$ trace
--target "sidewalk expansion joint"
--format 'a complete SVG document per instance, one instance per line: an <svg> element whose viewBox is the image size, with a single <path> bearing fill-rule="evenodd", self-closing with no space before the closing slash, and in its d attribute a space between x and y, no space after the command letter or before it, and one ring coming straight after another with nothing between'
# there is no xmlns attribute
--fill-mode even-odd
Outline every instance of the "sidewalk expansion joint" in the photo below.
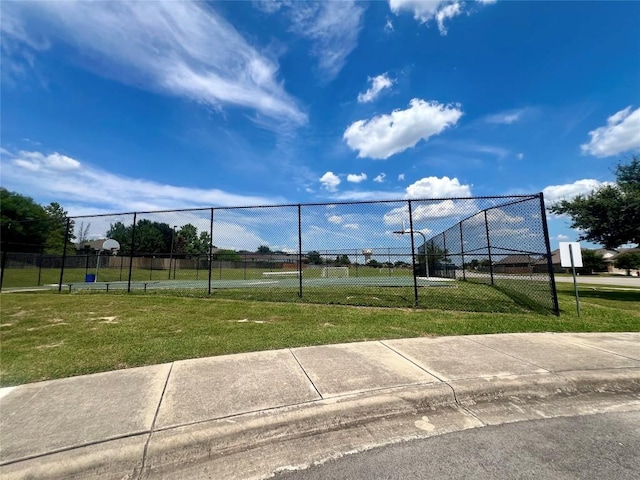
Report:
<svg viewBox="0 0 640 480"><path fill-rule="evenodd" d="M315 384L306 371L300 362L291 348L288 348L289 351L292 355L303 372L313 387L315 391L320 398L321 399L325 399L319 391Z"/></svg>
<svg viewBox="0 0 640 480"><path fill-rule="evenodd" d="M429 371L418 364L411 359L399 352L382 341L378 342L390 350L404 359L418 368L443 383L447 382L435 374Z"/></svg>
<svg viewBox="0 0 640 480"><path fill-rule="evenodd" d="M147 440L146 440L143 452L139 475L138 478L140 480L143 474L146 462L148 452L148 448L153 434L155 430L155 426L159 412L161 406L163 401L164 397L168 384L172 371L175 362L171 362L167 376L158 403L154 416L151 427L149 431Z"/></svg>

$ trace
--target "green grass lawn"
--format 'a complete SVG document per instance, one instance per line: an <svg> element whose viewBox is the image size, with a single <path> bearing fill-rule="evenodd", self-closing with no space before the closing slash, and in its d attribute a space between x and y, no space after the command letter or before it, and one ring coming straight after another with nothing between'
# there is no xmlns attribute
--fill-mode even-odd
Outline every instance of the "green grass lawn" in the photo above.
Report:
<svg viewBox="0 0 640 480"><path fill-rule="evenodd" d="M271 302L245 297L252 292L226 292L228 299L217 293L208 298L154 294L82 293L63 294L49 293L11 293L0 296L0 385L4 386L198 357L282 348L381 339L442 335L482 334L506 332L539 332L640 331L640 290L581 285L582 317L577 317L571 283L558 286L561 317L532 312L521 306L510 306L508 311L465 312L440 310L436 301L419 309L400 307L393 308L341 306L339 295L348 296L344 290L316 293L334 300L334 305L309 304L305 298L283 302ZM503 299L499 290L485 287L477 290L475 302L498 306ZM375 296L383 294L355 289L352 294ZM433 295L446 289L425 289L420 295ZM399 292L391 294L398 299Z"/></svg>

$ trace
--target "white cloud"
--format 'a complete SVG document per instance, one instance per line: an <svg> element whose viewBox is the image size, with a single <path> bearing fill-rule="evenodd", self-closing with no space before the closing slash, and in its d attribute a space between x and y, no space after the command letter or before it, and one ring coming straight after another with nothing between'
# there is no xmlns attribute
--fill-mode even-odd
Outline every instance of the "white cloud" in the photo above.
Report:
<svg viewBox="0 0 640 480"><path fill-rule="evenodd" d="M33 171L37 171L41 169L46 169L56 171L62 171L75 170L80 168L80 162L67 156L57 153L45 155L40 152L36 152L20 151L16 157L12 160L14 165Z"/></svg>
<svg viewBox="0 0 640 480"><path fill-rule="evenodd" d="M376 99L380 94L383 89L391 87L395 81L388 77L387 73L386 73L373 77L369 77L368 79L372 86L363 93L359 93L357 98L359 103L365 103L370 102Z"/></svg>
<svg viewBox="0 0 640 480"><path fill-rule="evenodd" d="M485 117L485 121L489 123L500 124L512 124L520 120L524 112L524 108L519 110L511 110L490 115Z"/></svg>
<svg viewBox="0 0 640 480"><path fill-rule="evenodd" d="M367 179L367 175L364 173L360 173L362 174L348 174L347 177L347 181L350 182L355 183L359 183Z"/></svg>
<svg viewBox="0 0 640 480"><path fill-rule="evenodd" d="M313 42L312 55L318 58L318 65L326 81L332 81L342 69L348 56L356 48L359 32L362 26L362 19L364 12L364 8L353 1L346 1L330 2L287 2L293 24L292 29L296 34L309 39Z"/></svg>
<svg viewBox="0 0 640 480"><path fill-rule="evenodd" d="M354 223L350 223L348 224L344 224L343 227L344 228L346 229L357 230L359 229L359 225Z"/></svg>
<svg viewBox="0 0 640 480"><path fill-rule="evenodd" d="M325 189L332 192L336 191L337 187L341 182L340 178L332 172L328 170L319 180L322 184Z"/></svg>
<svg viewBox="0 0 640 480"><path fill-rule="evenodd" d="M518 160L522 160L524 158L524 154L522 153L517 153L516 156Z"/></svg>
<svg viewBox="0 0 640 480"><path fill-rule="evenodd" d="M629 151L633 151L640 150L640 107L632 112L630 106L625 109L618 112L608 118L606 126L600 127L588 133L592 139L588 143L580 146L583 152L599 157L607 157Z"/></svg>
<svg viewBox="0 0 640 480"><path fill-rule="evenodd" d="M392 32L394 31L394 27L392 21L389 19L387 19L385 25L384 30L388 32Z"/></svg>
<svg viewBox="0 0 640 480"><path fill-rule="evenodd" d="M566 235L562 234L558 234L557 236L551 238L552 240L563 241L568 241L569 239L570 238Z"/></svg>
<svg viewBox="0 0 640 480"><path fill-rule="evenodd" d="M447 29L444 23L445 21L458 15L462 13L461 3L456 2L451 4L450 4L443 7L438 10L435 15L439 30L441 35L447 35Z"/></svg>
<svg viewBox="0 0 640 480"><path fill-rule="evenodd" d="M188 1L176 2L101 2L67 1L63 2L3 2L2 34L27 45L35 35L46 35L76 50L74 59L99 75L141 88L181 97L218 108L227 105L251 109L267 117L299 124L306 122L307 118L295 101L284 89L278 74L278 64L249 44L233 27L205 3ZM29 26L33 30L4 27L17 24Z"/></svg>
<svg viewBox="0 0 640 480"><path fill-rule="evenodd" d="M343 221L343 217L342 217L338 215L330 215L332 216L328 216L327 219L330 223L337 224L341 224Z"/></svg>
<svg viewBox="0 0 640 480"><path fill-rule="evenodd" d="M609 183L603 182L593 179L581 179L570 184L554 185L548 186L543 189L543 193L547 206L551 205L562 200L570 200L579 195L587 194Z"/></svg>
<svg viewBox="0 0 640 480"><path fill-rule="evenodd" d="M373 181L378 183L382 183L385 181L386 175L385 173L380 173L380 174L376 176L373 180Z"/></svg>
<svg viewBox="0 0 640 480"><path fill-rule="evenodd" d="M405 174L402 173L398 175L398 181L404 181L405 179Z"/></svg>
<svg viewBox="0 0 640 480"><path fill-rule="evenodd" d="M469 212L469 208L457 204L452 200L443 200L443 201L432 203L419 204L413 207L411 218L414 222L447 218L461 215ZM404 225L410 222L408 204L392 209L383 215L383 222L388 225Z"/></svg>
<svg viewBox="0 0 640 480"><path fill-rule="evenodd" d="M435 19L441 35L446 35L447 29L444 23L445 21L463 13L463 8L466 2L455 0L388 0L390 9L394 14L398 15L404 12L412 13L415 20L423 24L427 24L431 20ZM486 5L494 3L498 0L476 0L479 4ZM471 9L467 9L467 14L471 13Z"/></svg>
<svg viewBox="0 0 640 480"><path fill-rule="evenodd" d="M405 198L436 198L459 197L471 197L471 192L470 185L461 184L457 178L450 178L446 176L440 178L431 176L423 178L412 184L407 187Z"/></svg>
<svg viewBox="0 0 640 480"><path fill-rule="evenodd" d="M358 151L358 157L363 158L384 159L413 147L421 140L427 140L431 136L439 134L446 128L456 124L462 115L459 106L441 104L435 101L429 102L415 98L411 100L409 108L405 110L395 110L388 114L377 116L369 120L359 120L350 125L346 130L343 137L351 149Z"/></svg>
<svg viewBox="0 0 640 480"><path fill-rule="evenodd" d="M405 199L445 199L449 197L471 197L470 185L460 184L458 178L442 177L424 177L406 188ZM444 218L471 213L476 210L474 202L456 202L452 200L443 200L435 202L419 203L412 210L413 221ZM383 217L386 224L398 224L409 221L408 206L406 205L388 211Z"/></svg>
<svg viewBox="0 0 640 480"><path fill-rule="evenodd" d="M3 185L13 190L27 192L32 196L54 199L66 205L74 205L75 211L68 207L69 214L94 213L98 211L145 211L165 209L272 204L282 202L282 198L272 198L238 195L215 189L187 188L113 174L105 170L58 153L47 154L21 151L2 160L2 171Z"/></svg>

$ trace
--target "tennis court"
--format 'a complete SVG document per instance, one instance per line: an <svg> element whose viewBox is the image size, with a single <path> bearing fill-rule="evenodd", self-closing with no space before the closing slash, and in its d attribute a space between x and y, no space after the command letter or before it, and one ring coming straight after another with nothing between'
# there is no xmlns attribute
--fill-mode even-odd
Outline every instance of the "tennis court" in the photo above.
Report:
<svg viewBox="0 0 640 480"><path fill-rule="evenodd" d="M372 276L366 277L302 278L302 287L362 286L383 288L390 287L411 287L415 284L412 276ZM211 280L211 289L270 288L295 288L300 286L300 278L279 278L271 277L263 279L233 280ZM130 289L159 290L165 289L178 290L188 289L199 290L209 290L209 280L172 280L156 281L151 280L147 281L132 281ZM63 289L73 290L129 290L129 281L114 281L112 282L87 282L63 284ZM450 287L455 286L455 279L439 278L416 277L417 287ZM57 283L50 286L58 287Z"/></svg>

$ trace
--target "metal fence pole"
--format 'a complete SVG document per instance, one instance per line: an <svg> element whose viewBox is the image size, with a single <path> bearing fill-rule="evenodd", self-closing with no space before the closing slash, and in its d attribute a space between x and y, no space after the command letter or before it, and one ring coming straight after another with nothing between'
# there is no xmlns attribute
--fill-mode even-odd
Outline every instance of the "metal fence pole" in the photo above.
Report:
<svg viewBox="0 0 640 480"><path fill-rule="evenodd" d="M7 255L6 244L3 248L0 263L1 263L0 268L0 292L2 289L3 281L6 267Z"/></svg>
<svg viewBox="0 0 640 480"><path fill-rule="evenodd" d="M550 286L551 290L554 314L558 316L560 312L555 281L554 270L551 252L546 215L546 210L544 202L544 196L541 191L539 195L541 218L546 250L548 272L550 279Z"/></svg>
<svg viewBox="0 0 640 480"><path fill-rule="evenodd" d="M356 248L355 253L355 269L356 277L358 277L358 251Z"/></svg>
<svg viewBox="0 0 640 480"><path fill-rule="evenodd" d="M209 261L208 272L208 295L212 294L211 293L212 275L212 263L213 233L214 211L211 207L210 218L210 240L208 256Z"/></svg>
<svg viewBox="0 0 640 480"><path fill-rule="evenodd" d="M412 213L412 204L411 200L408 200L409 221L409 225L411 238L411 251L412 265L413 275L414 297L414 306L418 307L419 303L417 283L417 278L415 264L415 258L414 235L414 231ZM424 247L426 254L426 241Z"/></svg>
<svg viewBox="0 0 640 480"><path fill-rule="evenodd" d="M460 229L460 233L461 251L462 271L463 276L463 280L466 280L466 272L464 256L464 246L463 231L462 222L459 223Z"/></svg>
<svg viewBox="0 0 640 480"><path fill-rule="evenodd" d="M447 253L446 242L446 232L442 232L443 244L443 254L444 268L444 272L445 278L449 278L448 275L449 270L448 269Z"/></svg>
<svg viewBox="0 0 640 480"><path fill-rule="evenodd" d="M301 214L301 206L302 205L298 204L298 238L299 248L298 265L299 271L298 269L299 285L299 293L298 295L301 299L303 294L302 261L302 237Z"/></svg>
<svg viewBox="0 0 640 480"><path fill-rule="evenodd" d="M58 289L59 294L62 289L62 284L64 273L64 268L66 260L67 248L68 241L69 239L70 217L67 217L63 250L63 255L61 268ZM4 273L4 267L3 270Z"/></svg>
<svg viewBox="0 0 640 480"><path fill-rule="evenodd" d="M129 293L131 290L132 271L135 243L136 223L137 215L134 211L133 222L131 242L129 263L128 285L127 292Z"/></svg>
<svg viewBox="0 0 640 480"><path fill-rule="evenodd" d="M38 261L38 280L37 285L40 286L41 280L41 276L42 264L43 258L44 248L41 248L41 249Z"/></svg>
<svg viewBox="0 0 640 480"><path fill-rule="evenodd" d="M490 273L491 285L494 285L494 280L493 265L491 252L490 239L488 223L487 210L484 210L485 224L486 235L489 265Z"/></svg>

